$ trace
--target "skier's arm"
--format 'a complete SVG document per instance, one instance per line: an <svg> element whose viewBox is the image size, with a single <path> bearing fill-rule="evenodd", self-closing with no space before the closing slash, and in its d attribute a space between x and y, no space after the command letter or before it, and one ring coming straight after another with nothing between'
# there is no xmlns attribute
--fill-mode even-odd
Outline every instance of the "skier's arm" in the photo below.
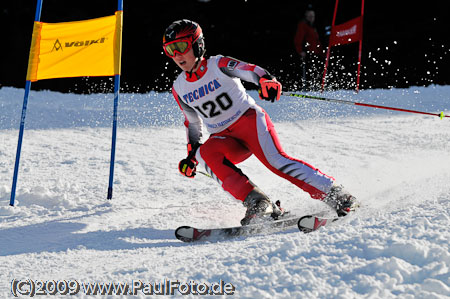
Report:
<svg viewBox="0 0 450 299"><path fill-rule="evenodd" d="M222 72L231 77L236 77L248 82L254 83L255 85L259 85L259 81L261 77L265 76L272 77L268 71L256 65L248 63L229 57L220 57L218 64L219 68Z"/></svg>
<svg viewBox="0 0 450 299"><path fill-rule="evenodd" d="M178 168L181 174L187 177L192 178L196 175L196 166L199 164L195 157L196 152L200 145L200 141L202 137L202 120L197 114L194 109L183 103L181 99L178 95L174 88L172 88L172 93L180 108L185 116L185 120L184 124L186 128L187 144L187 148L188 156L184 159L179 162Z"/></svg>
<svg viewBox="0 0 450 299"><path fill-rule="evenodd" d="M231 77L236 77L248 82L254 83L255 85L259 86L259 95L261 99L272 101L279 100L281 93L281 84L277 81L275 77L271 75L268 71L256 65L248 63L229 57L221 57L218 63L219 69L225 74Z"/></svg>
<svg viewBox="0 0 450 299"><path fill-rule="evenodd" d="M180 108L184 114L185 118L184 124L186 128L187 143L192 146L200 142L203 134L202 129L202 121L194 109L184 103L178 95L174 88L172 88L172 93Z"/></svg>

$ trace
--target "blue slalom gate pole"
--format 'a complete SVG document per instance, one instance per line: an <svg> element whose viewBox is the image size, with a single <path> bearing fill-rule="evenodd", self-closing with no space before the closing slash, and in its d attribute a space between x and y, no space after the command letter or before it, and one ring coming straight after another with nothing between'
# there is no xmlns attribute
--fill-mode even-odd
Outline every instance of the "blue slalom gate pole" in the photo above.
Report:
<svg viewBox="0 0 450 299"><path fill-rule="evenodd" d="M16 189L17 183L19 166L21 150L23 137L26 112L28 99L31 86L31 81L27 80L26 83L25 89L25 93L22 110L20 125L18 141L14 171L12 186L11 191L10 206L14 206Z"/></svg>
<svg viewBox="0 0 450 299"><path fill-rule="evenodd" d="M10 206L14 206L16 189L18 176L20 157L23 138L27 106L28 102L29 94L31 87L31 80L26 80L25 88L25 92L23 104L19 131L18 144L16 153L16 157L12 184L10 202ZM35 17L35 21L39 22L40 21L42 6L42 0L38 0L36 10Z"/></svg>
<svg viewBox="0 0 450 299"><path fill-rule="evenodd" d="M119 95L120 87L120 75L116 74L114 78L114 102L113 117L112 140L111 152L110 167L109 184L108 188L107 199L112 199L113 189L114 172L115 156L116 142L117 130L118 108ZM123 0L118 0L118 11L123 11Z"/></svg>
<svg viewBox="0 0 450 299"><path fill-rule="evenodd" d="M117 117L118 111L118 105L120 85L120 75L115 75L114 85L114 101L113 118L112 141L111 151L110 168L109 185L108 190L107 199L112 199L113 187L114 170L115 158L116 138L117 134L117 123L118 115Z"/></svg>

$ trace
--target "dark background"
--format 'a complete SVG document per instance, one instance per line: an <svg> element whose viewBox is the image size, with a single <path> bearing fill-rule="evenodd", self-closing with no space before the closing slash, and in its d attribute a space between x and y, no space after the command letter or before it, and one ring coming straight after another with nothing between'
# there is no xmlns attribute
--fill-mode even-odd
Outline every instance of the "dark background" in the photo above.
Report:
<svg viewBox="0 0 450 299"><path fill-rule="evenodd" d="M331 24L335 0L309 1L294 1L222 0L200 1L193 0L151 1L124 0L124 16L121 91L128 92L166 91L170 89L173 80L178 72L176 66L163 54L161 43L164 30L173 21L184 17L200 23L204 33L208 55L222 54L259 65L269 70L283 83L285 89L294 89L301 72L298 66L298 57L294 50L293 39L297 24L301 18L307 4L312 4L316 12L316 25L324 45L329 45L324 27ZM450 29L449 14L444 1L413 2L403 1L374 0L365 2L361 80L361 89L418 86L427 86L431 84L450 85ZM25 0L2 1L0 21L2 30L1 51L0 85L24 88L31 37L37 1ZM75 1L43 0L41 22L52 22L72 21L112 15L118 6L115 0L79 0ZM358 50L358 43L332 48L329 72L331 77L328 89L353 89L356 84L356 65ZM89 93L94 92L110 92L112 88L112 78L68 78L37 81L31 85L34 90L46 89L65 92ZM341 0L338 9L336 25L359 16L361 9L361 0Z"/></svg>

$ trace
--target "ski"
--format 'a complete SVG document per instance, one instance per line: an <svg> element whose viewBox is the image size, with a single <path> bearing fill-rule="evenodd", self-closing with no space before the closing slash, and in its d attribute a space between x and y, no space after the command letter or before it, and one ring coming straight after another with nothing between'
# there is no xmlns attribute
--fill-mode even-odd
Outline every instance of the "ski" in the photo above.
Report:
<svg viewBox="0 0 450 299"><path fill-rule="evenodd" d="M269 234L278 232L292 228L297 226L299 221L303 217L287 214L287 216L281 216L281 218L277 220L269 220L259 223L242 226L223 228L201 229L190 226L182 226L177 228L175 232L176 238L184 242L194 242L217 241L234 238L262 234ZM323 215L323 212L313 215L318 216Z"/></svg>
<svg viewBox="0 0 450 299"><path fill-rule="evenodd" d="M297 225L299 217L277 220L267 220L267 222L247 225L245 226L240 226L224 228L200 229L189 226L182 226L176 229L175 234L176 238L185 242L208 241L216 241L244 236L255 235L265 233L272 233L293 227Z"/></svg>
<svg viewBox="0 0 450 299"><path fill-rule="evenodd" d="M299 219L297 224L300 231L301 231L305 233L309 233L317 230L321 227L324 227L329 225L342 218L343 217L328 217L330 218L321 217L317 215L307 215L300 218Z"/></svg>
<svg viewBox="0 0 450 299"><path fill-rule="evenodd" d="M348 217L343 215L339 216L323 217L323 215L315 214L307 215L301 217L298 221L298 227L301 232L308 233L318 230L321 227L329 226L340 219ZM347 213L351 212L352 215L356 209L360 207L360 202L356 202L348 209Z"/></svg>

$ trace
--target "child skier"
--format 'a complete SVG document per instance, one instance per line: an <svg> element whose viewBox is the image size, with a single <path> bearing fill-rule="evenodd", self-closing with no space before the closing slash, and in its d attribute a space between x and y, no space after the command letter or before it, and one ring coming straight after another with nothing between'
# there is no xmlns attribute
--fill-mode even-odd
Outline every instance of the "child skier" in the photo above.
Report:
<svg viewBox="0 0 450 299"><path fill-rule="evenodd" d="M221 185L223 189L242 202L247 209L245 216L241 221L241 225L247 225L256 218L263 218L269 215L275 218L281 214L280 209L256 186L248 178L236 165L254 154L266 167L279 176L286 179L308 193L315 199L322 200L335 209L339 216L344 216L356 207L356 199L340 186L336 185L333 178L323 173L309 164L287 155L282 148L273 124L268 114L247 93L240 80L244 80L259 86L259 98L273 102L280 99L282 85L266 70L258 66L220 55L205 59L205 44L201 27L195 22L184 19L172 23L165 31L163 39L163 47L165 54L173 60L182 71L173 84L172 93L184 115L187 135L187 157L179 162L179 171L186 177L193 178L196 173L196 167L199 163L203 165L208 173ZM203 124L210 135L206 142L201 144Z"/></svg>

